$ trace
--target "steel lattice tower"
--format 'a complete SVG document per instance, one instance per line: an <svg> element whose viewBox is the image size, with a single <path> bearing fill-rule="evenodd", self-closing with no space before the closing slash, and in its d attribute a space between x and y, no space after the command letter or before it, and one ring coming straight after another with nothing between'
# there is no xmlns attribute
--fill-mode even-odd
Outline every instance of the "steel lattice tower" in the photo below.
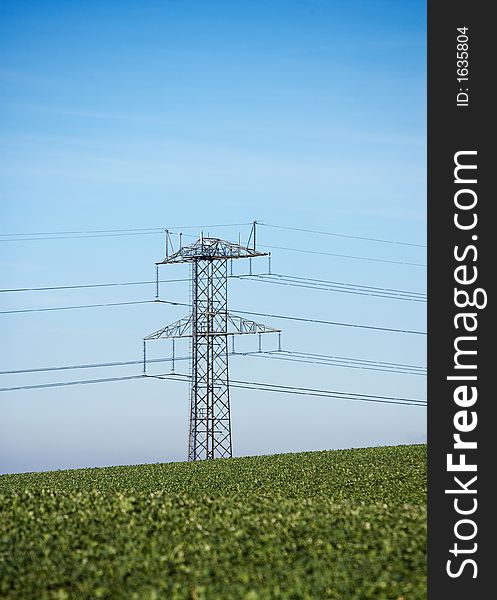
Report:
<svg viewBox="0 0 497 600"><path fill-rule="evenodd" d="M255 250L255 223L251 235L253 242L250 247L213 238L200 237L194 244L183 247L169 256L169 241L166 233L166 258L155 265L189 262L191 266L192 311L189 316L145 337L144 342L155 339L191 337L191 374L188 461L232 457L231 421L228 352L228 337L243 334L279 333L281 331L228 313L228 281L227 264L229 260L264 256L268 254Z"/></svg>
<svg viewBox="0 0 497 600"><path fill-rule="evenodd" d="M227 329L227 260L201 260L193 261L192 269L192 366L189 447L188 456L190 461L202 457L208 458L232 457L230 405L229 388L227 335L222 335Z"/></svg>

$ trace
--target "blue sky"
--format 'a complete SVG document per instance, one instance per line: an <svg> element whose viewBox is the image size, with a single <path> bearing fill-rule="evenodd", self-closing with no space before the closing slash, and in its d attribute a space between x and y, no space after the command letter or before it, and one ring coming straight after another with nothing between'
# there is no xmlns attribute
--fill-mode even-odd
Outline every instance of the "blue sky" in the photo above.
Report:
<svg viewBox="0 0 497 600"><path fill-rule="evenodd" d="M420 2L298 2L110 2L3 2L0 11L0 171L2 288L153 279L153 262L163 257L161 234L73 239L12 241L12 233L43 232L259 222L425 244L426 210L426 41L425 4ZM184 384L154 381L135 381L0 394L0 472L186 459L188 392ZM389 406L232 390L234 449L236 455L425 441L425 415L423 408ZM103 309L2 315L2 370L141 358L141 337L184 315L185 309L147 304ZM230 306L258 311L425 330L425 304L234 281L230 283ZM232 377L354 392L425 398L425 381L422 377L232 357ZM385 361L425 364L425 337L259 319L284 329L284 346L289 349ZM426 271L423 267L272 250L275 272L424 292ZM424 264L424 249L261 227L258 236L261 244ZM2 309L153 299L154 289L150 287L1 294ZM2 376L3 386L137 373L136 368L81 372ZM248 235L248 227L211 228L209 234L233 239ZM186 300L187 288L173 285L163 292L173 299ZM187 276L187 266L175 267L163 277Z"/></svg>

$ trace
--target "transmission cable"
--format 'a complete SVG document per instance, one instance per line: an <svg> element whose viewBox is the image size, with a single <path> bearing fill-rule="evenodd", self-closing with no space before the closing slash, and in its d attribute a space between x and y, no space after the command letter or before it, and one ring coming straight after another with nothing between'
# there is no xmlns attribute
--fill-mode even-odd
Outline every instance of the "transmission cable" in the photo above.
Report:
<svg viewBox="0 0 497 600"><path fill-rule="evenodd" d="M340 399L403 405L423 406L427 405L426 401L422 400L407 398L385 396L350 393L331 390L325 390L284 385L242 381L238 380L230 380L230 387L234 387L264 391L313 396ZM147 375L147 377L162 379L176 379L175 375L169 375ZM180 375L178 380L185 381L190 376L184 375Z"/></svg>
<svg viewBox="0 0 497 600"><path fill-rule="evenodd" d="M326 252L300 248L279 246L260 244L258 247L304 253L309 254L328 256L357 260L404 265L409 266L421 267L426 268L427 265L423 263L412 262L408 261L400 261L389 259L384 259L373 257L369 257L336 253Z"/></svg>
<svg viewBox="0 0 497 600"><path fill-rule="evenodd" d="M396 373L415 374L424 375L426 370L424 367L398 363L393 363L352 358L278 349L279 350L264 350L241 352L228 352L228 356L264 356L269 358L286 359L291 359L297 362L310 362L310 358L317 364L322 364L332 366L345 366L355 368L366 368ZM94 363L30 368L0 371L0 375L28 374L33 373L113 367L143 364L143 360L133 360L129 361L118 361L99 363ZM152 359L146 359L145 364L190 360L189 356L177 356Z"/></svg>
<svg viewBox="0 0 497 600"><path fill-rule="evenodd" d="M303 322L356 328L397 333L421 335L426 335L426 332L414 330L404 329L358 324L339 322L285 315L238 310L229 311L234 314L245 314L255 316L262 316L299 322ZM58 307L49 307L26 309L17 309L4 311L0 311L0 314L16 314L66 310L95 308L160 303L177 306L192 307L187 303L157 299L155 300L148 300L124 302L99 304L78 305L74 305Z"/></svg>
<svg viewBox="0 0 497 600"><path fill-rule="evenodd" d="M113 237L162 234L167 230L172 231L183 229L221 228L226 227L245 226L253 223L245 223L217 224L179 226L164 228L159 227L149 228L139 228L119 229L97 230L63 231L55 232L37 232L15 233L0 233L0 242L19 241L53 240L62 239L77 239L86 238Z"/></svg>
<svg viewBox="0 0 497 600"><path fill-rule="evenodd" d="M289 352L284 350L271 353L253 353L252 356L283 361L339 367L374 371L397 374L404 374L422 376L426 376L426 372L421 369L415 368L405 368L383 365L379 364L377 365L365 362L354 362L342 359L334 359L323 357L319 359L319 355L311 356L301 355L297 353Z"/></svg>
<svg viewBox="0 0 497 600"><path fill-rule="evenodd" d="M326 291L342 292L356 294L406 300L425 301L426 297L422 293L389 288L369 286L344 282L318 279L277 273L258 273L252 274L227 275L229 279L238 279L270 283L279 283L296 287L301 287ZM167 283L190 282L192 278L178 278L176 279L166 279L151 281L106 282L91 284L58 285L35 287L25 287L0 289L0 293L30 292L41 291L54 291L74 289L85 289L110 287L151 285L159 283Z"/></svg>
<svg viewBox="0 0 497 600"><path fill-rule="evenodd" d="M300 387L235 380L229 383L231 386L240 388L281 393L304 395L356 401L375 402L385 404L410 405L413 406L426 406L426 402L421 400L406 398L401 398L385 396L378 396L362 394L355 394L343 392ZM118 377L49 383L23 386L17 386L5 388L0 388L0 392L41 389L75 385L105 383L150 378L179 380L180 381L188 381L189 376L185 374L175 374L151 375L141 374L135 375Z"/></svg>
<svg viewBox="0 0 497 600"><path fill-rule="evenodd" d="M340 282L326 281L308 278L300 278L277 274L257 274L243 277L252 281L272 284L324 291L329 291L364 296L400 300L419 302L426 302L426 298L419 293L400 290L390 290L387 288L377 288L369 286L362 286Z"/></svg>
<svg viewBox="0 0 497 600"><path fill-rule="evenodd" d="M426 335L426 332L414 330L393 328L360 324L348 323L300 317L267 313L236 310L233 310L229 312L237 314L246 314L254 316L262 316L272 318L287 320L291 320L299 322L305 322L319 324L348 327L390 332L419 335Z"/></svg>
<svg viewBox="0 0 497 600"><path fill-rule="evenodd" d="M48 388L69 386L73 385L88 384L102 383L122 381L144 378L146 376L142 374L138 375L116 377L97 379L81 380L77 381L57 382L19 386L8 387L0 388L0 392L16 391L23 390L30 390Z"/></svg>
<svg viewBox="0 0 497 600"><path fill-rule="evenodd" d="M266 227L277 229L296 231L331 236L352 239L375 242L398 245L402 245L415 247L426 248L426 244L415 243L384 239L359 236L344 234L333 232L323 231L287 226L277 225L260 222L256 224Z"/></svg>
<svg viewBox="0 0 497 600"><path fill-rule="evenodd" d="M53 307L44 307L28 309L19 309L0 311L0 314L10 314L33 313L41 312L58 311L80 309L96 308L109 307L124 306L153 303L155 301L149 300L143 300L141 301L133 301L123 302L105 303L81 305L76 305ZM185 303L181 303L162 301L171 304L189 306Z"/></svg>

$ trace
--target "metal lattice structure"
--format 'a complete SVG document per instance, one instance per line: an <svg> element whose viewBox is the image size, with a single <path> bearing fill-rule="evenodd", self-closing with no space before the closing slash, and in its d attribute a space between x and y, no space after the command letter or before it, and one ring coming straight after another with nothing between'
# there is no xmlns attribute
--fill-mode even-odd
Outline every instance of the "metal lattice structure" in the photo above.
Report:
<svg viewBox="0 0 497 600"><path fill-rule="evenodd" d="M228 457L232 456L231 418L228 354L228 337L233 335L275 333L279 330L228 313L228 260L259 257L268 255L255 249L255 222L251 234L252 243L251 247L225 241L221 239L201 236L196 242L169 255L169 238L166 232L166 258L155 265L191 262L192 311L190 315L145 337L143 341L171 338L191 338L191 377L188 461Z"/></svg>

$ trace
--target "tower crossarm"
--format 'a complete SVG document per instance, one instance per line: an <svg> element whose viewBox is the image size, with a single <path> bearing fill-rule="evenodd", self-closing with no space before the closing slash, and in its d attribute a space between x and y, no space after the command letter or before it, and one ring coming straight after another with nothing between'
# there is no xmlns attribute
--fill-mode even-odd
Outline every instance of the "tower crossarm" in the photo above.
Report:
<svg viewBox="0 0 497 600"><path fill-rule="evenodd" d="M266 325L262 324L228 313L228 322L234 327L234 331L227 333L232 335L241 334L252 334L275 333L280 333L281 329L272 328Z"/></svg>
<svg viewBox="0 0 497 600"><path fill-rule="evenodd" d="M204 237L200 237L195 243L183 247L179 250L168 256L162 261L157 262L156 265L175 263L193 262L197 260L223 260L267 256L268 254L249 247L216 238Z"/></svg>
<svg viewBox="0 0 497 600"><path fill-rule="evenodd" d="M231 336L247 334L255 334L280 333L282 329L278 329L228 313L226 315L228 328L217 331L216 329L206 330L202 327L198 327L197 334L204 337ZM143 339L146 341L151 340L192 337L192 317L190 315L160 329L148 335ZM208 313L212 316L219 315L219 313Z"/></svg>
<svg viewBox="0 0 497 600"><path fill-rule="evenodd" d="M191 331L192 315L189 315L148 335L144 339L145 341L150 340L178 338L191 337Z"/></svg>

